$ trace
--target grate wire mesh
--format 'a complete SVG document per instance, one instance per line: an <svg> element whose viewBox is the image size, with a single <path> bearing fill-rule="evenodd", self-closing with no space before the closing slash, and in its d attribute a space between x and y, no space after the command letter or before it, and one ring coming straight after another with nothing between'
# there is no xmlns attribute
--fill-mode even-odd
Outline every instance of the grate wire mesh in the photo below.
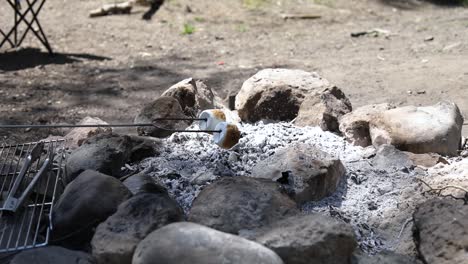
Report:
<svg viewBox="0 0 468 264"><path fill-rule="evenodd" d="M63 172L63 168L66 152L64 148L64 140L54 140L52 141L44 141L44 145L43 152L37 161L30 166L25 176L20 185L18 193L24 191L47 157L49 149L53 151L55 155L52 165L49 170L42 176L25 203L20 209L15 212L5 211L0 210L0 253L14 252L21 250L44 246L48 245L51 229L52 231L52 209L54 202L59 196L63 190L62 176ZM14 145L2 145L0 148L0 209L11 191L15 180L18 176L24 162L29 153L38 142L29 143Z"/></svg>

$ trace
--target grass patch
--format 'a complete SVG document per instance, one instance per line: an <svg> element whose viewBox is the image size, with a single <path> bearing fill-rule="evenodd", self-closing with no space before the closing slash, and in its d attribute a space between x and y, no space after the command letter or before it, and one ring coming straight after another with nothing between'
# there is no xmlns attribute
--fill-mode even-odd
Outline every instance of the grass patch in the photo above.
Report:
<svg viewBox="0 0 468 264"><path fill-rule="evenodd" d="M197 22L201 22L200 23L206 22L206 19L203 17L196 17L193 19Z"/></svg>
<svg viewBox="0 0 468 264"><path fill-rule="evenodd" d="M190 35L194 33L195 31L195 26L189 23L185 23L183 27L183 28L182 34L185 35Z"/></svg>
<svg viewBox="0 0 468 264"><path fill-rule="evenodd" d="M248 30L247 24L246 26L243 22L242 24L238 24L236 27L236 30L242 33L247 32Z"/></svg>
<svg viewBox="0 0 468 264"><path fill-rule="evenodd" d="M242 0L244 6L250 9L256 9L269 2L269 0Z"/></svg>
<svg viewBox="0 0 468 264"><path fill-rule="evenodd" d="M335 1L333 0L313 0L314 3L320 5L326 6L331 8L335 7Z"/></svg>

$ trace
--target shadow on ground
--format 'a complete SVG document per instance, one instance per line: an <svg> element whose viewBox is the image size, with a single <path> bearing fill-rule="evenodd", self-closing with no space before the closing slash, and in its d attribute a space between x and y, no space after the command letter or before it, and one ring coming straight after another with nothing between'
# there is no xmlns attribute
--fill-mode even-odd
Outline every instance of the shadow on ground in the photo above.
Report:
<svg viewBox="0 0 468 264"><path fill-rule="evenodd" d="M256 66L241 68L233 66L213 66L211 61L194 63L193 59L175 56L136 60L129 64L125 63L112 66L83 63L76 63L54 68L54 75L49 71L41 70L25 73L6 72L0 76L1 90L3 100L1 110L0 124L27 124L76 123L86 116L96 116L109 123L122 122L131 122L144 104L149 103L161 95L164 91L177 82L190 77L203 80L213 90L219 92L219 96L223 99L238 92L243 82L259 70ZM19 142L39 140L50 134L55 135L60 135L62 131L45 130L41 131L21 131L22 133L5 130L0 131L0 137ZM67 63L74 57L61 56L62 63ZM287 67L288 65L262 65L262 67ZM1 57L0 69L6 65ZM55 64L61 61L55 59Z"/></svg>
<svg viewBox="0 0 468 264"><path fill-rule="evenodd" d="M75 62L79 61L83 59L88 60L95 60L99 61L108 60L111 58L87 54L75 54L55 53L51 55L46 52L44 52L37 48L25 48L22 49L0 53L0 71L13 71L36 67L37 66L53 64L66 64Z"/></svg>
<svg viewBox="0 0 468 264"><path fill-rule="evenodd" d="M462 6L468 3L467 1L461 0L378 0L381 2L388 5L404 9L414 9L420 6L424 3L429 3L441 6L451 7Z"/></svg>

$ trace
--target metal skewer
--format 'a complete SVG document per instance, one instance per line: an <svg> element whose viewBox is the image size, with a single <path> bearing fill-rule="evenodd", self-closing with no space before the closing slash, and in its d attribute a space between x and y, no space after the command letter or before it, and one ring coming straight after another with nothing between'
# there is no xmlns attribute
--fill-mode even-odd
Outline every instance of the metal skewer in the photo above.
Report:
<svg viewBox="0 0 468 264"><path fill-rule="evenodd" d="M0 125L0 129L25 129L29 128L34 129L57 128L81 128L118 127L155 127L164 130L174 132L202 133L220 133L220 130L187 130L171 129L163 128L158 126L153 123L139 123L135 124L124 123L120 124L46 124L42 125L34 124L29 125L25 124L17 125ZM157 118L153 121L207 121L207 119L203 118Z"/></svg>

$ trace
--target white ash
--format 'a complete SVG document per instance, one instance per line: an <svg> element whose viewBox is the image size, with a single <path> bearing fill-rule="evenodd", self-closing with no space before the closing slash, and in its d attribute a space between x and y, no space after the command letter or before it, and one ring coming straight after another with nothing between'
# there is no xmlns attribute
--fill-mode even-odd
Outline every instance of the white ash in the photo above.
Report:
<svg viewBox="0 0 468 264"><path fill-rule="evenodd" d="M241 128L242 137L238 145L230 150L224 150L211 142L212 138L209 134L178 133L165 140L165 146L160 156L144 160L139 166L163 184L187 212L196 196L203 187L219 177L249 175L253 167L260 161L272 155L279 149L298 142L311 144L327 152L333 157L341 159L347 170L346 179L335 194L318 202L309 202L301 207L307 212L322 212L350 223L355 229L362 250L372 253L385 249L398 249L399 240L404 238L411 239L411 229L406 227L405 220L410 218L416 199L421 192L421 184L414 178L428 175L424 170L396 166L375 167L372 163L372 156L376 154L373 147L363 148L348 144L343 138L315 127L297 127L288 123L279 123L265 124L261 122L254 125L243 124Z"/></svg>
<svg viewBox="0 0 468 264"><path fill-rule="evenodd" d="M150 174L163 183L181 204L185 210L189 209L192 202L201 187L221 176L249 176L252 168L260 161L274 154L277 150L293 143L300 142L312 144L329 153L334 157L344 160L359 160L365 152L362 148L349 145L341 138L331 133L325 132L315 127L297 127L288 123L281 123L267 124L259 123L255 125L244 124L241 128L242 137L237 145L232 150L225 150L212 143L212 136L205 133L177 133L165 140L164 148L158 157L146 159L139 165L141 170L148 170ZM195 124L191 129L198 129Z"/></svg>

